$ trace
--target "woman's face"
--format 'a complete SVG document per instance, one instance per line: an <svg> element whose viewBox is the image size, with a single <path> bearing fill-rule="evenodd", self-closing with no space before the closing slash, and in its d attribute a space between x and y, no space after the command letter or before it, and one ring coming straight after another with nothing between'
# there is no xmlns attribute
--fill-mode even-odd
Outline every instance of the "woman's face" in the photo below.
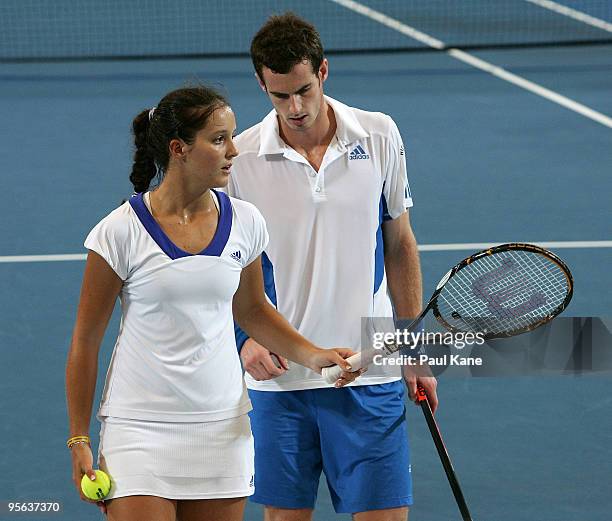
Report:
<svg viewBox="0 0 612 521"><path fill-rule="evenodd" d="M222 187L227 185L231 169L232 159L238 155L238 151L233 142L233 135L236 129L236 120L231 107L225 106L217 109L210 115L204 128L197 132L194 142L190 145L186 145L185 156L185 165L190 175L201 177L203 182L209 187Z"/></svg>

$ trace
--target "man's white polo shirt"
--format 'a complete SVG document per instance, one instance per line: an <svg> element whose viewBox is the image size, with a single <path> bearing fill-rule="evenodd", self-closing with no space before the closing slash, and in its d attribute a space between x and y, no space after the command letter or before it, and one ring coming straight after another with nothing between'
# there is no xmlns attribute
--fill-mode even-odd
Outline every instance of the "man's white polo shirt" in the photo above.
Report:
<svg viewBox="0 0 612 521"><path fill-rule="evenodd" d="M383 220L396 218L412 205L407 178L403 143L397 127L389 116L350 107L326 96L335 114L337 130L317 172L306 159L280 139L276 114L274 109L258 124L240 134L236 139L239 155L235 160L228 187L230 195L253 203L265 217L270 240L262 256L267 295L281 313L303 335L319 346L361 348L361 317L392 317L392 309L385 278L381 225ZM248 388L260 390L290 390L329 387L321 376L296 364L291 364L288 372L275 379L259 382L246 375ZM393 381L399 378L399 368L373 367L356 382L361 385Z"/></svg>

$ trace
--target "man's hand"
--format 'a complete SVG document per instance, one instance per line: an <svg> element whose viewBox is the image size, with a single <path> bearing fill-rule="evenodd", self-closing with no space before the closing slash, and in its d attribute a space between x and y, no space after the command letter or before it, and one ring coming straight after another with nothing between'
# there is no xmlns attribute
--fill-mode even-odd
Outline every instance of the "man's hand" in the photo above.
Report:
<svg viewBox="0 0 612 521"><path fill-rule="evenodd" d="M413 371L404 371L404 381L409 393L410 400L418 405L419 403L417 393L417 388L419 385L423 387L426 393L431 409L435 413L439 403L437 395L437 381L435 377L431 376L417 376Z"/></svg>
<svg viewBox="0 0 612 521"><path fill-rule="evenodd" d="M241 351L240 356L244 370L250 374L256 381L263 381L275 378L285 373L288 369L288 361L284 358L272 353L249 337L245 342Z"/></svg>

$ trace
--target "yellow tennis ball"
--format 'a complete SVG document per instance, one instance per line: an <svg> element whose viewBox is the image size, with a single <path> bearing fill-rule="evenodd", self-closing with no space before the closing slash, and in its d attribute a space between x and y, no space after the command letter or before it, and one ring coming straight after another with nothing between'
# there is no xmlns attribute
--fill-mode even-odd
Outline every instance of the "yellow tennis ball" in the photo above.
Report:
<svg viewBox="0 0 612 521"><path fill-rule="evenodd" d="M88 498L95 501L101 501L107 496L111 488L111 481L108 475L104 472L100 470L95 470L96 477L95 481L90 480L87 474L83 475L81 482L81 488L84 495Z"/></svg>

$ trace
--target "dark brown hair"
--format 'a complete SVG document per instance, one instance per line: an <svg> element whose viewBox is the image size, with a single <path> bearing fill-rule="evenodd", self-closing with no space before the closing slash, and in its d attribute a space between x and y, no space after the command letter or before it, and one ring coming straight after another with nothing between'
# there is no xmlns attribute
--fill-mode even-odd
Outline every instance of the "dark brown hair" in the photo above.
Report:
<svg viewBox="0 0 612 521"><path fill-rule="evenodd" d="M170 157L169 148L170 140L179 138L189 145L194 142L196 133L205 126L210 115L217 109L229 105L226 99L217 91L207 86L180 88L167 94L154 109L145 109L135 117L132 124L135 146L134 158L130 179L136 193L146 191L157 174L163 175L167 169Z"/></svg>
<svg viewBox="0 0 612 521"><path fill-rule="evenodd" d="M253 38L250 49L251 58L257 75L263 81L262 71L264 66L279 74L286 74L296 65L304 61L309 61L315 74L317 73L324 58L323 48L319 34L313 25L290 12L279 15L271 16Z"/></svg>

